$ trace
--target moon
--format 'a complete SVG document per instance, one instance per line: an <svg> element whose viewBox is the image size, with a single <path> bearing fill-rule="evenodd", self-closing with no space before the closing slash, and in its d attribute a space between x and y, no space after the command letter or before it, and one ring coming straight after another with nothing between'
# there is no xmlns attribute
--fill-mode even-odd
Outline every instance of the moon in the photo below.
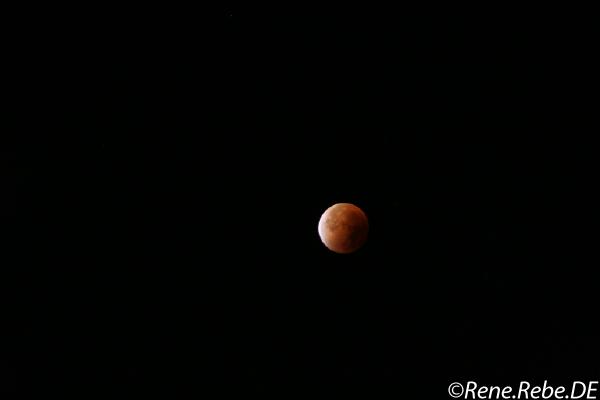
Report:
<svg viewBox="0 0 600 400"><path fill-rule="evenodd" d="M324 245L333 252L344 254L353 253L364 245L367 239L369 228L368 219L366 215L360 208L353 204L347 203L337 203L325 210L320 219L318 226L319 235Z"/></svg>

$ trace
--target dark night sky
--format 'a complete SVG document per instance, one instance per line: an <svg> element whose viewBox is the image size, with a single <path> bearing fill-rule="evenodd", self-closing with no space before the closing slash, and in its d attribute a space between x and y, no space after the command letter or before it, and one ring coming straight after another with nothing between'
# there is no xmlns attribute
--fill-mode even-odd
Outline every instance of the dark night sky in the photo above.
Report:
<svg viewBox="0 0 600 400"><path fill-rule="evenodd" d="M188 392L211 399L215 384L220 395L259 395L276 398L355 396L362 398L446 398L449 382L473 380L498 385L524 380L566 382L599 376L597 313L597 202L593 198L592 149L582 137L589 130L583 115L591 109L585 74L589 58L584 42L586 25L567 18L507 10L455 10L301 11L228 7L214 13L156 10L91 13L73 25L55 26L56 35L37 37L38 62L27 69L36 73L41 94L34 99L48 110L35 118L44 120L48 134L12 155L2 152L3 162L18 174L1 176L11 195L4 197L2 218L16 221L14 238L26 240L7 296L12 338L1 366L5 393L54 392L88 398L90 393L107 393L112 398L176 396ZM322 211L335 202L355 202L370 216L371 232L367 245L355 254L342 256L327 251L318 240L317 224Z"/></svg>

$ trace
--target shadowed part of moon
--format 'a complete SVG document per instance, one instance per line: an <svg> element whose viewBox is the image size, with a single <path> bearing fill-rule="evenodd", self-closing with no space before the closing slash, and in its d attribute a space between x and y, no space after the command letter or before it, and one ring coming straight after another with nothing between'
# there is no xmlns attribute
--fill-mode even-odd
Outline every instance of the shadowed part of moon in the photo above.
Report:
<svg viewBox="0 0 600 400"><path fill-rule="evenodd" d="M361 248L367 239L369 227L367 215L358 207L349 203L338 203L328 208L321 217L318 227L319 236L326 247L335 252L344 254L351 253Z"/></svg>

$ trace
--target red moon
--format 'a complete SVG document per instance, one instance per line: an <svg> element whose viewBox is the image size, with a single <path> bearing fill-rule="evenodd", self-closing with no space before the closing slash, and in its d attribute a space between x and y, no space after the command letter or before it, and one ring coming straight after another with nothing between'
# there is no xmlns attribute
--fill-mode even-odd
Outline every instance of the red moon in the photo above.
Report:
<svg viewBox="0 0 600 400"><path fill-rule="evenodd" d="M349 203L337 203L326 210L321 217L319 222L318 229L319 235L324 245L329 249L337 253L345 254L354 252L363 246L367 238L369 228L368 219L365 213L358 207Z"/></svg>

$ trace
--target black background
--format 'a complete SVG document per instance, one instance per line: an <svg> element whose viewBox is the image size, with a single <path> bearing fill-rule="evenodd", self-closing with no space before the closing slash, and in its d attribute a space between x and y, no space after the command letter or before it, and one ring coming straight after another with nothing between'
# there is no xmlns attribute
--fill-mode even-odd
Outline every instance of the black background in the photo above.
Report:
<svg viewBox="0 0 600 400"><path fill-rule="evenodd" d="M3 152L5 188L2 219L16 222L12 237L25 244L6 282L7 344L2 366L3 392L14 397L36 391L88 398L98 395L113 398L174 398L189 392L201 398L259 395L276 398L355 397L360 398L447 397L447 386L453 381L503 385L525 380L561 384L598 377L597 276L597 204L594 198L593 149L583 137L591 131L583 114L591 109L587 23L560 12L486 9L304 10L232 7L210 10L91 10L32 37L34 61L25 65L37 94L30 96L42 110L23 119L24 127L42 122L43 138L27 142L17 153ZM370 217L371 233L366 246L350 256L331 253L319 241L316 227L322 211L338 201L358 204Z"/></svg>

